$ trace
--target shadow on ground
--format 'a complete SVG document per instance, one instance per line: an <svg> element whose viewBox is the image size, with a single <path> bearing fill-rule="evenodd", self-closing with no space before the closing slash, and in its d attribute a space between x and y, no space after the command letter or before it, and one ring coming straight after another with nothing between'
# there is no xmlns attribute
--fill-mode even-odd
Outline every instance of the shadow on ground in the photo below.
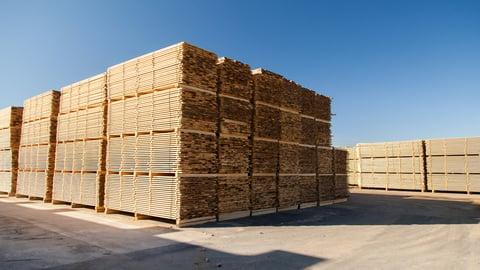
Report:
<svg viewBox="0 0 480 270"><path fill-rule="evenodd" d="M427 225L438 224L476 224L480 223L480 205L474 205L471 201L449 200L441 200L433 198L421 198L421 193L417 196L388 195L353 193L348 200L348 202L327 206L302 209L294 211L282 212L260 216L248 217L235 220L207 224L196 226L200 228L205 227L230 227L263 226L321 226L344 225L411 225L415 224L419 225L423 224Z"/></svg>
<svg viewBox="0 0 480 270"><path fill-rule="evenodd" d="M264 253L249 255L242 255L225 252L194 243L178 242L162 235L179 231L178 229L159 226L140 227L129 224L116 226L115 222L89 210L78 211L67 207L42 207L38 209L43 203L23 200L12 200L8 202L0 202L0 269L18 270L23 269L152 269L217 269L221 267L225 269L304 269L327 260L321 257L314 257L276 249ZM199 233L199 228L227 228L260 226L269 227L296 226L383 225L479 224L480 219L480 206L467 201L455 200L441 200L417 196L411 196L375 194L371 193L352 193L348 202L329 206L311 208L195 226L192 230L182 229L186 232ZM254 238L252 245L256 245Z"/></svg>
<svg viewBox="0 0 480 270"><path fill-rule="evenodd" d="M0 269L18 270L29 269L64 269L68 270L109 269L230 269L304 269L325 259L279 250L273 250L264 253L252 255L241 255L229 253L194 244L177 242L169 239L162 238L163 234L177 232L177 229L157 226L133 229L129 228L123 229L92 221L70 217L64 215L78 211L65 207L54 209L37 209L25 206L35 205L35 201L20 201L0 202ZM89 215L94 218L102 219L101 214L96 214L92 211Z"/></svg>

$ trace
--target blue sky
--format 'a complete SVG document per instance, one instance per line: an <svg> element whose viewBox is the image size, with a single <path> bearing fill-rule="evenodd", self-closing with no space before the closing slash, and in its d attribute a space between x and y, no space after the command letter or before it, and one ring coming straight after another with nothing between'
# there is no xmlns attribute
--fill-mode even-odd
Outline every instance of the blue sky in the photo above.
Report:
<svg viewBox="0 0 480 270"><path fill-rule="evenodd" d="M110 66L181 41L185 41L227 57L242 61L254 68L262 67L280 74L306 87L333 98L332 111L335 115L332 122L333 144L337 146L352 145L361 142L372 142L451 137L480 136L480 0L445 0L328 0L264 1L242 0L222 1L198 0L194 1L90 0L46 0L40 1L0 0L0 88L3 94L0 100L0 108L14 105L21 106L24 100L48 90L55 89L103 72Z"/></svg>

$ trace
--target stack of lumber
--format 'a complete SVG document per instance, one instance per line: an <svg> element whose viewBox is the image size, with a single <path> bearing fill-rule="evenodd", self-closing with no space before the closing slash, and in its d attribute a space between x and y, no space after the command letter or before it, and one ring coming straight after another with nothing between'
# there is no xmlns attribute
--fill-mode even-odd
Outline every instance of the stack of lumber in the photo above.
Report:
<svg viewBox="0 0 480 270"><path fill-rule="evenodd" d="M359 187L392 189L413 190L425 191L425 183L423 143L420 139L415 141L392 142L380 143L370 143L358 144L354 152L356 156L352 159L356 159L357 169L355 172Z"/></svg>
<svg viewBox="0 0 480 270"><path fill-rule="evenodd" d="M320 201L320 176L328 176L332 185L328 195L331 201L336 198L334 161L330 131L330 99L305 88L276 74L263 70L251 71L249 65L227 58L218 59L215 54L185 43L180 43L109 68L107 72L107 87L108 109L105 207L109 210L132 212L139 216L145 215L177 220L177 225L185 225L302 207L319 205ZM327 153L325 157L317 155L323 150ZM326 171L318 169L326 166L330 169Z"/></svg>
<svg viewBox="0 0 480 270"><path fill-rule="evenodd" d="M343 199L348 197L348 150L343 148L332 148L334 162L335 190L335 199Z"/></svg>
<svg viewBox="0 0 480 270"><path fill-rule="evenodd" d="M18 171L18 159L22 121L23 107L9 107L4 109L0 110L0 192L4 192L11 196L15 195L16 191Z"/></svg>
<svg viewBox="0 0 480 270"><path fill-rule="evenodd" d="M335 188L334 165L334 159L333 152L331 148L319 148L316 150L317 160L317 172L319 184L319 198L320 202L330 202L335 199Z"/></svg>
<svg viewBox="0 0 480 270"><path fill-rule="evenodd" d="M177 220L188 220L215 216L216 208L217 139L216 137L218 117L216 94L216 55L186 43L180 43L158 51L139 57L109 68L107 72L108 114L107 134L108 140L106 168L107 170L105 207L109 210L133 212L138 216L145 215Z"/></svg>
<svg viewBox="0 0 480 270"><path fill-rule="evenodd" d="M51 91L25 101L23 115L16 109L0 114L0 174L9 173L7 182L0 182L0 187L11 194L15 193L14 164L16 157L13 147L19 144L17 195L57 202L93 206L98 210L132 212L137 217L150 216L173 220L180 226L319 205L342 200L348 196L346 181L347 156L345 151L331 147L330 114L330 98L315 93L277 74L261 69L251 71L249 65L227 58L218 59L216 54L183 42L107 68L107 72L64 87L59 92ZM17 142L20 130L21 123L21 140Z"/></svg>
<svg viewBox="0 0 480 270"><path fill-rule="evenodd" d="M219 127L217 139L218 153L218 176L217 181L218 189L218 216L219 220L246 216L250 216L250 185L249 181L251 148L252 143L251 139L253 110L252 101L254 89L252 72L249 65L240 62L229 58L220 58L217 62L217 96L219 116Z"/></svg>
<svg viewBox="0 0 480 270"><path fill-rule="evenodd" d="M53 200L75 204L94 206L100 210L133 212L137 217L152 216L175 220L179 226L295 208L319 205L324 200L331 200L348 195L337 182L335 167L336 156L331 147L330 122L330 98L320 95L278 75L261 69L251 72L249 65L227 58L217 59L216 54L183 42L108 68L107 72L62 88L62 97L58 108L58 93L48 99L36 98L26 101L23 121L25 128L22 139L19 194L50 200L53 191ZM59 109L58 133L55 126ZM58 153L54 159L55 147Z"/></svg>
<svg viewBox="0 0 480 270"><path fill-rule="evenodd" d="M215 220L218 209L217 183L218 179L218 134L219 114L217 96L217 56L213 53L185 43L181 43L182 52L178 62L182 75L179 81L181 107L180 126L177 130L178 146L178 160L176 173L178 186L177 192L178 204L177 225L184 225Z"/></svg>
<svg viewBox="0 0 480 270"><path fill-rule="evenodd" d="M362 143L348 149L348 163L349 184L358 186L362 188L376 188L430 191L474 192L480 192L480 137L436 139L399 142L379 143Z"/></svg>
<svg viewBox="0 0 480 270"><path fill-rule="evenodd" d="M362 188L374 188L397 189L426 191L427 190L435 191L472 192L480 192L480 137L436 139L399 142L358 144L354 147L348 149L349 153L349 184L357 185Z"/></svg>
<svg viewBox="0 0 480 270"><path fill-rule="evenodd" d="M428 188L433 191L437 191L474 192L480 192L480 137L471 137L469 138L436 139L426 140L426 159L428 175Z"/></svg>
<svg viewBox="0 0 480 270"><path fill-rule="evenodd" d="M55 167L56 133L57 125L57 118L59 110L60 91L49 91L24 101L24 105L20 146L19 153L19 169L17 185L17 195L27 196L31 198L39 198L45 201L51 201L52 197L54 167Z"/></svg>
<svg viewBox="0 0 480 270"><path fill-rule="evenodd" d="M261 213L305 207L316 206L326 200L330 201L335 200L335 173L332 166L333 158L330 129L330 98L318 94L282 77L282 76L263 69L252 70L255 84L254 103L252 169L252 214ZM348 194L348 190L345 186L344 194Z"/></svg>
<svg viewBox="0 0 480 270"><path fill-rule="evenodd" d="M53 201L68 202L74 204L93 206L101 210L103 206L104 188L104 174L106 141L105 137L106 133L106 74L104 73L61 88L61 93L59 113L57 127L57 139L53 194Z"/></svg>

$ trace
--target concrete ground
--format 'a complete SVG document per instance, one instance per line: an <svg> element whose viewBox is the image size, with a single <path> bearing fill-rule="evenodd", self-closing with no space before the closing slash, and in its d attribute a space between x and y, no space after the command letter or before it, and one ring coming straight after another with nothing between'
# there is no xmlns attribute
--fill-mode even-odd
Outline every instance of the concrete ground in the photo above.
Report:
<svg viewBox="0 0 480 270"><path fill-rule="evenodd" d="M134 221L132 216L117 214L108 215L97 213L90 209L72 208L66 205L55 205L23 199L9 198L0 194L0 269L16 270L23 269L203 269L433 269L480 269L480 196L363 190L353 190L348 202L330 206L305 209L179 229L158 221L146 220Z"/></svg>

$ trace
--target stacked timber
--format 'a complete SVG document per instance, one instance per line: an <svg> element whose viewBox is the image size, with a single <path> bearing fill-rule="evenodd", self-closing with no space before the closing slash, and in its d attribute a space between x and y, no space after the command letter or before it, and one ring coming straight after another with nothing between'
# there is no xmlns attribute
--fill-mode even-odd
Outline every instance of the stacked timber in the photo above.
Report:
<svg viewBox="0 0 480 270"><path fill-rule="evenodd" d="M263 70L251 71L249 65L227 58L218 59L215 54L183 42L136 58L109 68L105 77L94 77L64 88L59 122L57 168L55 172L55 200L102 207L102 175L105 174L105 206L107 212L122 211L134 213L138 217L151 216L174 220L180 226L299 207L316 206L322 201L321 188L328 190L323 196L333 201L336 196L330 128L330 99L305 88L276 74ZM101 79L106 80L106 97L100 94L101 86L95 94L88 94L90 86L94 88ZM320 182L321 176L328 180L329 189L325 189ZM104 135L108 144L104 150Z"/></svg>
<svg viewBox="0 0 480 270"><path fill-rule="evenodd" d="M333 156L331 145L330 120L330 98L320 95L293 82L277 74L261 69L252 71L255 83L254 103L252 170L252 214L281 210L296 209L300 207L316 206L325 200L335 200L335 182L334 171L332 166Z"/></svg>
<svg viewBox="0 0 480 270"><path fill-rule="evenodd" d="M2 142L10 148L0 148L0 173L15 169L12 162L17 157L9 152L21 129L14 129L12 123L22 124L19 158L17 194L50 201L92 206L99 210L132 212L137 217L150 216L173 220L179 225L186 225L319 205L326 202L335 202L348 196L345 182L346 166L345 153L331 148L330 116L330 98L315 93L277 74L261 69L251 71L249 65L227 58L217 59L216 54L183 42L108 68L107 72L64 87L59 92L51 91L25 101L22 120L12 120L9 126L1 127L2 115L0 111L0 130ZM4 188L11 193L15 192L15 182L12 177Z"/></svg>
<svg viewBox="0 0 480 270"><path fill-rule="evenodd" d="M22 121L23 107L9 107L4 109L0 110L0 192L6 193L10 196L15 195L16 191L18 171L18 159Z"/></svg>
<svg viewBox="0 0 480 270"><path fill-rule="evenodd" d="M480 192L480 149L480 137L436 139L400 142L378 143L365 143L349 149L349 184L355 184L362 188L375 188L394 189L426 191L431 190L432 192L439 191L464 192L468 193L475 192Z"/></svg>
<svg viewBox="0 0 480 270"><path fill-rule="evenodd" d="M217 182L218 188L218 219L221 220L246 216L250 216L250 207L251 203L250 192L250 181L249 177L250 169L250 159L252 148L252 141L250 136L252 131L252 125L253 107L251 103L254 91L253 78L249 65L227 58L220 58L217 62L217 96L219 116L218 143L218 175Z"/></svg>
<svg viewBox="0 0 480 270"><path fill-rule="evenodd" d="M317 147L316 151L317 159L317 171L319 186L319 200L321 204L328 204L335 200L335 186L334 165L334 160L332 148Z"/></svg>
<svg viewBox="0 0 480 270"><path fill-rule="evenodd" d="M385 143L374 143L358 144L356 147L357 170L358 183L359 187L393 189L412 190L425 191L425 178L423 156L423 144L421 140L416 141L391 142Z"/></svg>
<svg viewBox="0 0 480 270"><path fill-rule="evenodd" d="M105 204L107 211L116 210L134 213L138 215L148 215L173 219L177 219L177 196L176 191L177 185L175 175L178 147L178 128L180 123L181 107L181 90L177 85L183 76L178 58L182 55L182 46L176 45L128 61L109 68L107 72L107 87L108 109L107 134L108 138L106 163Z"/></svg>
<svg viewBox="0 0 480 270"><path fill-rule="evenodd" d="M349 194L348 193L348 150L343 148L333 148L334 169L335 183L335 200L341 200L347 198Z"/></svg>
<svg viewBox="0 0 480 270"><path fill-rule="evenodd" d="M57 140L53 192L53 200L59 202L68 202L74 204L93 206L100 210L103 206L104 188L104 175L106 138L106 119L107 115L106 100L106 74L104 73L61 88L60 106L57 127Z"/></svg>
<svg viewBox="0 0 480 270"><path fill-rule="evenodd" d="M213 53L182 42L183 49L181 60L182 79L180 84L181 90L181 122L178 136L180 148L178 158L177 174L179 201L179 210L177 224L184 225L216 220L218 211L217 179L218 167L218 135L219 113L217 95L217 56Z"/></svg>
<svg viewBox="0 0 480 270"><path fill-rule="evenodd" d="M106 168L107 170L105 207L109 210L116 210L134 213L138 216L145 215L181 221L199 219L207 221L214 220L217 209L216 194L218 109L217 111L216 80L217 75L216 64L217 58L215 54L185 43L181 43L158 51L139 57L109 68L107 72L108 114L107 132L108 140Z"/></svg>
<svg viewBox="0 0 480 270"><path fill-rule="evenodd" d="M19 168L17 184L17 196L20 195L42 199L45 201L51 201L52 197L54 167L55 167L56 136L57 124L57 118L59 110L60 91L49 91L24 101L24 106L22 122L22 128L19 155Z"/></svg>
<svg viewBox="0 0 480 270"><path fill-rule="evenodd" d="M426 159L428 175L428 188L433 191L437 191L474 192L480 192L480 137L471 137L469 138L436 139L426 140Z"/></svg>
<svg viewBox="0 0 480 270"><path fill-rule="evenodd" d="M253 128L252 175L251 183L252 187L252 215L271 212L275 212L279 206L280 192L279 168L280 158L280 144L281 128L280 117L281 113L280 106L281 101L280 92L282 77L274 73L262 69L252 70L255 86L253 103L254 107ZM295 195L294 201L296 202L297 196Z"/></svg>

